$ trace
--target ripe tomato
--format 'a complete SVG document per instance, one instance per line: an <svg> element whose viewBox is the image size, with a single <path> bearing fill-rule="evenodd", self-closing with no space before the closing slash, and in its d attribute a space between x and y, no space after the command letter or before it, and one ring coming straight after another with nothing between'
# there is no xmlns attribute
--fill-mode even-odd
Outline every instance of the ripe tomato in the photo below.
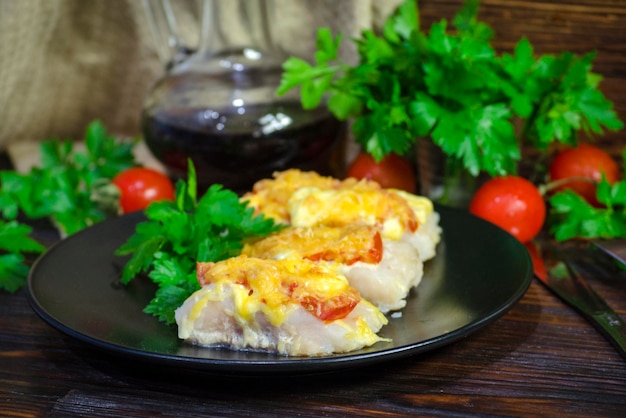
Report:
<svg viewBox="0 0 626 418"><path fill-rule="evenodd" d="M152 169L140 167L135 167L126 170L118 174L113 180L113 184L117 186L120 191L120 203L123 213L127 213L145 209L151 202L161 200L174 200L175 194L174 188L172 182L167 176L160 172Z"/></svg>
<svg viewBox="0 0 626 418"><path fill-rule="evenodd" d="M550 179L552 182L572 178L572 181L554 189L554 191L558 191L570 189L580 195L591 204L596 206L600 205L596 197L596 183L601 180L602 173L604 173L608 182L613 183L619 179L619 168L617 162L607 153L601 149L588 144L582 144L575 148L569 148L558 153L552 161L549 170ZM590 179L592 181L573 181L574 177Z"/></svg>
<svg viewBox="0 0 626 418"><path fill-rule="evenodd" d="M416 189L416 183L415 174L412 167L407 160L396 154L390 154L378 163L376 163L372 156L366 153L360 153L354 161L349 166L347 172L347 177L353 177L359 179L366 179L376 181L384 188L394 188L406 191L410 193L415 193Z"/></svg>
<svg viewBox="0 0 626 418"><path fill-rule="evenodd" d="M469 210L475 215L491 222L504 229L513 235L520 241L524 243L529 241L536 236L543 226L546 216L546 206L542 196L536 187L529 181L523 178L514 176L492 178L481 186L473 197Z"/></svg>

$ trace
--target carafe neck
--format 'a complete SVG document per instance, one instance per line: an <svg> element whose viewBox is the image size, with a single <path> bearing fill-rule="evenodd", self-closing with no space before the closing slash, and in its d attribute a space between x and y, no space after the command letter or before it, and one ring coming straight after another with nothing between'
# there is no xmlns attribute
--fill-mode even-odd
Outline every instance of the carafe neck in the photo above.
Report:
<svg viewBox="0 0 626 418"><path fill-rule="evenodd" d="M268 5L265 0L204 0L202 13L199 45L198 50L187 59L175 65L172 70L174 74L187 71L208 72L241 71L261 67L268 68L273 67L280 68L286 57L281 54L273 48L269 27Z"/></svg>

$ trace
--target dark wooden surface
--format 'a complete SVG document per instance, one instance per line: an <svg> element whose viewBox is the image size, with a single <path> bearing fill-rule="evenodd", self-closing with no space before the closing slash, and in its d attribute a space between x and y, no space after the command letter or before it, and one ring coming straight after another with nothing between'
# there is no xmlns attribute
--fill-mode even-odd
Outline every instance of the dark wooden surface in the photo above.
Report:
<svg viewBox="0 0 626 418"><path fill-rule="evenodd" d="M14 294L0 292L0 417L186 417L227 416L372 416L622 416L626 408L626 363L593 327L534 280L525 296L503 317L481 330L457 342L422 355L334 373L284 377L248 378L193 373L180 369L169 369L102 351L63 334L40 319L30 307L26 289ZM622 316L626 315L626 271L600 267L598 260L586 257L578 260L592 275L591 283ZM44 223L37 228L38 237L49 242L52 236Z"/></svg>
<svg viewBox="0 0 626 418"><path fill-rule="evenodd" d="M39 319L29 306L25 290L13 295L0 292L0 416L23 417L38 416L61 417L84 416L94 417L307 416L486 416L623 416L626 411L626 363L588 323L557 299L535 280L526 295L508 314L484 329L456 343L417 357L332 375L243 380L162 370L139 362L111 356L65 336ZM556 53L565 49L579 53L598 50L595 70L605 76L603 91L615 104L621 118L626 120L626 3L622 0L483 0L480 17L496 28L496 46L509 50L520 36L527 36L540 53ZM622 316L626 316L626 278L623 273L610 276L598 273L591 282ZM453 17L463 0L420 0L424 22ZM624 146L623 133L615 133L599 139L606 147L615 150Z"/></svg>
<svg viewBox="0 0 626 418"><path fill-rule="evenodd" d="M0 293L0 416L100 417L289 416L434 416L622 416L626 408L626 363L590 325L556 298L535 280L524 298L498 321L458 342L419 356L335 374L284 378L240 379L207 375L190 375L182 371L164 370L154 366L108 354L65 336L39 319L31 309L24 290L15 295ZM620 314L626 314L626 274L611 277L600 275L592 283Z"/></svg>

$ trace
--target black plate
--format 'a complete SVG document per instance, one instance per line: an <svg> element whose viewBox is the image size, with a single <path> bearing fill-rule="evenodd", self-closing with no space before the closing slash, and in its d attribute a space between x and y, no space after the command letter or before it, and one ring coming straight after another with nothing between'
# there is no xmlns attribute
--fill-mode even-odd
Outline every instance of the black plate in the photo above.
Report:
<svg viewBox="0 0 626 418"><path fill-rule="evenodd" d="M525 294L532 277L531 261L525 248L513 237L496 227L464 211L438 206L443 233L437 256L426 264L424 280L411 294L401 317L391 318L380 334L393 340L389 343L381 342L369 348L349 353L309 358L285 357L270 354L195 347L178 340L176 326L167 326L141 311L154 295L155 286L147 279L135 279L126 287L119 284L119 275L125 259L114 256L114 252L134 231L135 225L145 218L139 213L115 218L80 232L56 244L35 263L29 277L30 302L35 312L50 325L79 340L114 353L159 363L163 365L218 373L245 374L324 372L380 362L425 352L455 341L485 326L503 315Z"/></svg>

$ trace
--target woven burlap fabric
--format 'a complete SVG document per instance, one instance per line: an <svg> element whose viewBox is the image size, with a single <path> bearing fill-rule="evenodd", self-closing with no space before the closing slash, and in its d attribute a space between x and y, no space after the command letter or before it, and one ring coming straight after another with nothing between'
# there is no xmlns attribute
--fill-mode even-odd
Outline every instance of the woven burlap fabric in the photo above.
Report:
<svg viewBox="0 0 626 418"><path fill-rule="evenodd" d="M87 124L94 119L101 119L112 133L133 136L141 134L139 122L143 99L155 81L163 75L164 67L158 53L158 43L149 25L144 2L139 0L0 0L0 149L4 149L11 143L56 138L81 139ZM378 26L400 0L266 0L270 16L271 38L276 47L290 54L310 57L315 49L315 34L318 27L327 26L344 34L346 39L365 28ZM172 0L181 39L193 46L199 39L198 21L201 8L197 0ZM243 35L247 29L225 11L224 20L232 19L232 35ZM354 59L353 51L346 49L344 59ZM218 0L231 3L235 0Z"/></svg>

